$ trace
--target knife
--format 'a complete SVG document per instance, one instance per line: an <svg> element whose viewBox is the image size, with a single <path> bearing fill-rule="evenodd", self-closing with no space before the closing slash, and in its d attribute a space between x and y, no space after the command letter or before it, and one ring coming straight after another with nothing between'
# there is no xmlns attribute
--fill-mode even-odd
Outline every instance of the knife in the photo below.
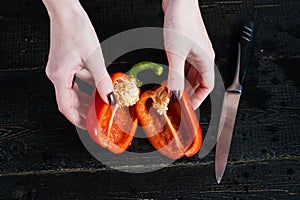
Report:
<svg viewBox="0 0 300 200"><path fill-rule="evenodd" d="M252 52L254 36L254 31L253 22L247 22L242 28L241 36L240 41L238 44L238 50L237 63L235 75L234 80L231 86L226 89L224 97L219 125L218 138L216 146L215 161L215 169L216 179L218 183L220 183L224 173L226 166L231 143L232 136L236 117L239 102L242 91L242 86L248 67L250 59Z"/></svg>

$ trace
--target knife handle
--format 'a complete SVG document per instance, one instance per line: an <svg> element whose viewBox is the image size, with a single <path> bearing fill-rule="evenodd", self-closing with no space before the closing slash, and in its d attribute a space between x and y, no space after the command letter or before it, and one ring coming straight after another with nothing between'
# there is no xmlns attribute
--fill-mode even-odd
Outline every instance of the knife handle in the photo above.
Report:
<svg viewBox="0 0 300 200"><path fill-rule="evenodd" d="M240 65L239 80L240 84L242 85L247 71L249 66L249 62L251 57L253 47L254 39L254 27L253 22L249 22L245 24L244 24L242 28L241 37L240 39L241 51Z"/></svg>

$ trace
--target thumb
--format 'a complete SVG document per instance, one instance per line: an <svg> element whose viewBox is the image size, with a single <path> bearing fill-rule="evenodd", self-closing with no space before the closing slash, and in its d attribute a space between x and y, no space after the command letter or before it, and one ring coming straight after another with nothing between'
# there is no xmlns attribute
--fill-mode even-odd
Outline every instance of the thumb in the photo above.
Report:
<svg viewBox="0 0 300 200"><path fill-rule="evenodd" d="M177 99L181 98L182 93L183 95L184 87L184 72L185 58L181 57L170 52L167 52L167 56L169 64L168 84L168 88L171 99L173 99L173 95L175 95Z"/></svg>
<svg viewBox="0 0 300 200"><path fill-rule="evenodd" d="M106 69L102 52L101 47L99 46L92 52L89 55L84 61L85 64L87 68L91 73L93 77L99 94L104 102L108 104L115 104L115 98L113 94L114 89L113 86L112 81Z"/></svg>

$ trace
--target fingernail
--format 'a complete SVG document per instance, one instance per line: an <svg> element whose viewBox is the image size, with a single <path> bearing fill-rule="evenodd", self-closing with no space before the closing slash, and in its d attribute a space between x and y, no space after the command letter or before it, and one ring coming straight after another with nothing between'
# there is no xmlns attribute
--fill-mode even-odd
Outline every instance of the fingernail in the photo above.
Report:
<svg viewBox="0 0 300 200"><path fill-rule="evenodd" d="M107 97L110 105L114 106L116 103L116 98L114 92L112 92L108 94Z"/></svg>
<svg viewBox="0 0 300 200"><path fill-rule="evenodd" d="M180 95L180 92L177 90L171 90L170 92L171 100L170 98L171 102L176 103L177 103Z"/></svg>

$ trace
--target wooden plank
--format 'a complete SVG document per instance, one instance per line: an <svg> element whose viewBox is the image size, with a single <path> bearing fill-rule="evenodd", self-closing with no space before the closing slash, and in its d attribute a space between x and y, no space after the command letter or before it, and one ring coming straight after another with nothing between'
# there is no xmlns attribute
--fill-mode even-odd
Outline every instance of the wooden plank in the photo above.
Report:
<svg viewBox="0 0 300 200"><path fill-rule="evenodd" d="M258 29L255 56L263 58L270 56L281 57L287 56L291 57L299 55L299 14L300 2L296 0L281 1L277 0L265 0L255 1L251 0L243 1L211 1L205 0L200 2L201 8L205 22L216 52L217 58L217 64L222 67L233 64L235 60L235 44L241 23L246 20L253 19ZM43 69L46 63L49 45L49 22L46 10L41 1L34 2L24 1L20 2L15 0L5 0L0 9L0 29L1 71L30 70L34 70ZM163 16L160 0L131 0L118 2L109 0L82 1L82 3L92 21L99 36L99 40L102 41L115 34L129 29L148 26L161 27L163 23ZM127 61L133 61L129 57Z"/></svg>
<svg viewBox="0 0 300 200"><path fill-rule="evenodd" d="M70 173L23 174L18 174L0 177L0 198L3 199L134 199L138 198L149 199L159 198L166 199L253 199L257 198L262 199L299 199L300 195L300 166L298 161L278 160L280 161L274 161L256 162L244 164L229 164L225 175L222 184L216 184L215 180L210 177L214 175L214 167L213 163L206 165L197 165L165 168L159 171L143 174L135 174L123 173L115 171L81 171Z"/></svg>

